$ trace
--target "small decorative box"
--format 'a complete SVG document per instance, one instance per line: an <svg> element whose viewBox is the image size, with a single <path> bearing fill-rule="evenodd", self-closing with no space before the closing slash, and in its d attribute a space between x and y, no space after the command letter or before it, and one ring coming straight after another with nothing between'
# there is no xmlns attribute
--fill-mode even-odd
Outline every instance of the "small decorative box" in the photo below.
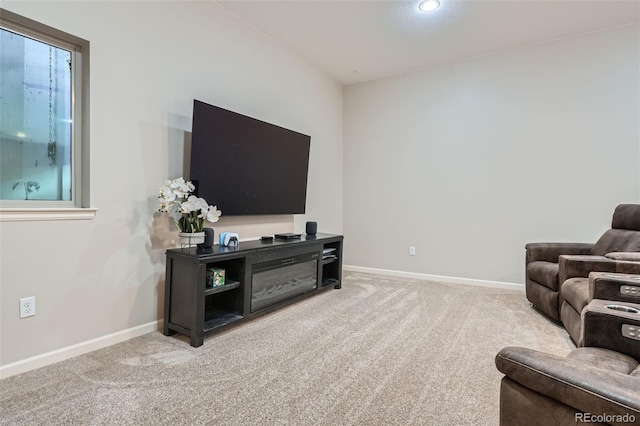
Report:
<svg viewBox="0 0 640 426"><path fill-rule="evenodd" d="M225 269L219 268L212 268L207 270L207 287L217 287L225 285Z"/></svg>

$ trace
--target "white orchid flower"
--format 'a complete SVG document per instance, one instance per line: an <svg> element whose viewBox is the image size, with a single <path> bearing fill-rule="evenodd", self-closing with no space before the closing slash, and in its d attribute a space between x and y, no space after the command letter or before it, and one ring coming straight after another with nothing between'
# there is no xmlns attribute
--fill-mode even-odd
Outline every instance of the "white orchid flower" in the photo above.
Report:
<svg viewBox="0 0 640 426"><path fill-rule="evenodd" d="M199 202L197 197L193 196L190 196L187 200L181 204L180 211L183 213L190 213L195 211L200 210L201 206L200 202Z"/></svg>
<svg viewBox="0 0 640 426"><path fill-rule="evenodd" d="M206 210L208 207L206 202L203 198L199 198L195 196L191 195L187 200L187 201L182 203L182 211L186 213L192 212L200 210Z"/></svg>
<svg viewBox="0 0 640 426"><path fill-rule="evenodd" d="M179 198L186 198L190 192L192 192L196 187L190 182L185 182L183 178L179 178L171 181L167 181L166 185L170 188L173 193Z"/></svg>
<svg viewBox="0 0 640 426"><path fill-rule="evenodd" d="M207 209L208 207L207 203L203 198L199 198L194 196L191 196L194 198L194 202L199 206L199 210Z"/></svg>
<svg viewBox="0 0 640 426"><path fill-rule="evenodd" d="M176 197L176 194L172 191L170 187L166 186L160 188L160 196L163 200L170 201L174 201Z"/></svg>
<svg viewBox="0 0 640 426"><path fill-rule="evenodd" d="M184 179L181 177L170 181L168 181L169 186L173 189L181 188L184 187L185 183Z"/></svg>
<svg viewBox="0 0 640 426"><path fill-rule="evenodd" d="M209 222L217 222L222 212L218 210L216 206L211 206L202 198L197 197L191 194L195 189L194 184L181 177L173 180L166 180L165 185L160 188L158 199L160 211L179 213L179 218L175 220L182 232L193 232L202 230L205 220Z"/></svg>
<svg viewBox="0 0 640 426"><path fill-rule="evenodd" d="M175 189L177 190L173 190L173 192L178 199L183 200L187 199L188 195L189 197L189 192L186 192L181 190Z"/></svg>
<svg viewBox="0 0 640 426"><path fill-rule="evenodd" d="M159 198L160 211L167 211L171 208L176 204L176 196L170 188L165 186L165 187L160 188L159 195L158 200Z"/></svg>
<svg viewBox="0 0 640 426"><path fill-rule="evenodd" d="M222 213L220 210L217 210L217 206L209 206L206 213L206 220L209 222L214 223L218 221Z"/></svg>

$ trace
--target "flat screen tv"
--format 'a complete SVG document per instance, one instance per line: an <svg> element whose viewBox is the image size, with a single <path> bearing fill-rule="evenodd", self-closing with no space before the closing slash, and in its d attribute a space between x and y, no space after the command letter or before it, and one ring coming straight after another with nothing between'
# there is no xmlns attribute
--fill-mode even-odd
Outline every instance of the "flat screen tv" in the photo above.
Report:
<svg viewBox="0 0 640 426"><path fill-rule="evenodd" d="M196 186L198 196L204 198L209 204L216 205L225 216L254 215L298 214L305 212L310 140L309 136L196 100L194 100L190 166L190 179Z"/></svg>

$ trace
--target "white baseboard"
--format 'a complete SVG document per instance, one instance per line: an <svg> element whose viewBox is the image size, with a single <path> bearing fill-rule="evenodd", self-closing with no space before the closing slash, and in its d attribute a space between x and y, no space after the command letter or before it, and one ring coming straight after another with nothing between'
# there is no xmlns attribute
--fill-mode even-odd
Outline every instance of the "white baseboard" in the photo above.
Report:
<svg viewBox="0 0 640 426"><path fill-rule="evenodd" d="M0 379L2 379L29 371L71 358L128 340L135 337L141 336L160 329L163 323L162 319L100 337L32 357L5 365L0 366Z"/></svg>
<svg viewBox="0 0 640 426"><path fill-rule="evenodd" d="M360 272L408 278L421 279L448 283L468 285L516 290L524 292L525 288L524 284L474 279L436 275L420 273L382 269L349 265L343 265L343 269L349 271Z"/></svg>

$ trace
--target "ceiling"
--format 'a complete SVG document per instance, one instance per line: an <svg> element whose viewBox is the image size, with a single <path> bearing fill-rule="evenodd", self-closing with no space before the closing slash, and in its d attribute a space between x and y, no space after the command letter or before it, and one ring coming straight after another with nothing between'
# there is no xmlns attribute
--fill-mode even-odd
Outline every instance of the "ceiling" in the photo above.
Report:
<svg viewBox="0 0 640 426"><path fill-rule="evenodd" d="M290 0L284 1L262 0L217 0L216 2L259 30L300 55L344 85L352 84L407 72L449 62L640 21L640 0L531 0L440 0L441 6L432 13L418 11L419 0Z"/></svg>

